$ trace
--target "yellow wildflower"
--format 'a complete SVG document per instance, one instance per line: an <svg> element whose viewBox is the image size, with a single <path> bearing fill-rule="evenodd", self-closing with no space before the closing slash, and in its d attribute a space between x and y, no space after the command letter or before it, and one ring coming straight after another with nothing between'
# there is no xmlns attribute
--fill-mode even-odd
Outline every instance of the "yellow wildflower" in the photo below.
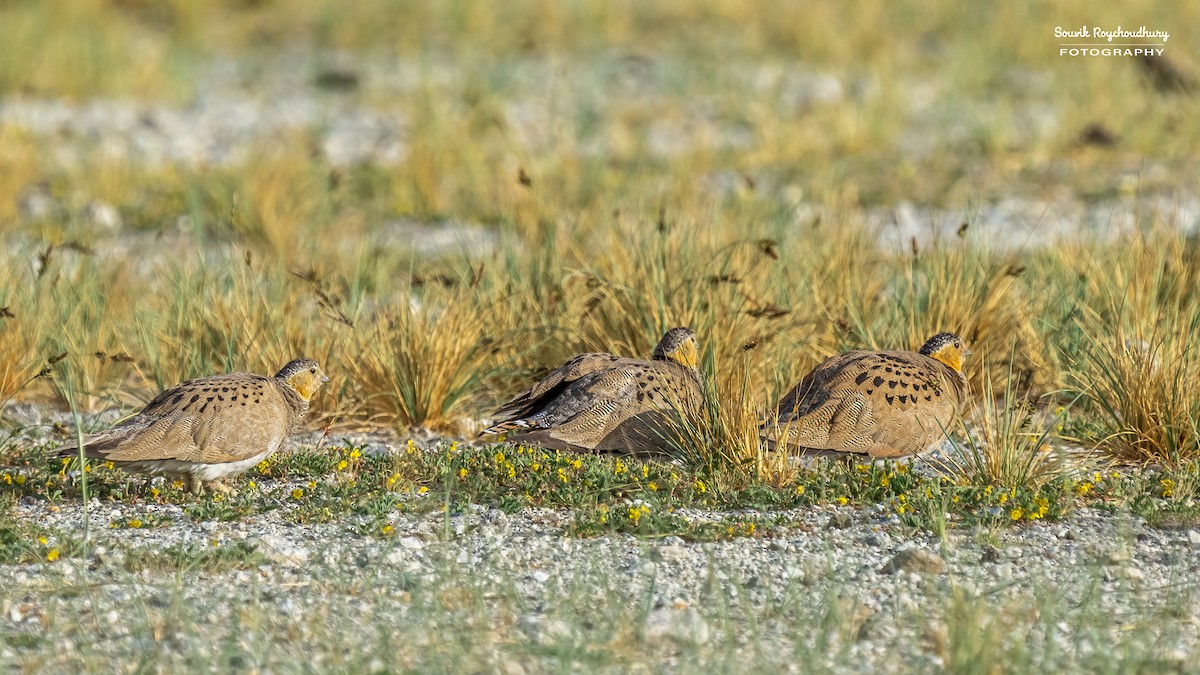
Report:
<svg viewBox="0 0 1200 675"><path fill-rule="evenodd" d="M803 495L805 492L805 486L803 485L797 485L795 493L797 494L795 495Z"/></svg>
<svg viewBox="0 0 1200 675"><path fill-rule="evenodd" d="M536 473L540 470L541 466L540 464L535 462L530 465L532 472Z"/></svg>
<svg viewBox="0 0 1200 675"><path fill-rule="evenodd" d="M135 529L139 529L142 525L142 521L137 518L128 521L128 527Z"/></svg>
<svg viewBox="0 0 1200 675"><path fill-rule="evenodd" d="M393 533L394 527L390 524L385 524L381 529L381 534L385 535L389 535Z"/></svg>
<svg viewBox="0 0 1200 675"><path fill-rule="evenodd" d="M1014 521L1018 521L1024 516L1024 512L1022 508L1018 507L1010 513L1010 518Z"/></svg>
<svg viewBox="0 0 1200 675"><path fill-rule="evenodd" d="M25 475L21 474L17 476L15 480L18 485L24 485L27 479Z"/></svg>
<svg viewBox="0 0 1200 675"><path fill-rule="evenodd" d="M46 557L47 561L52 562L56 561L60 557L60 553L59 549L55 548L48 552Z"/></svg>
<svg viewBox="0 0 1200 675"><path fill-rule="evenodd" d="M647 485L648 489L656 492L658 488L655 482L649 482Z"/></svg>
<svg viewBox="0 0 1200 675"><path fill-rule="evenodd" d="M468 469L464 467L465 468L460 468L459 474L460 478L465 479L469 474L469 473Z"/></svg>
<svg viewBox="0 0 1200 675"><path fill-rule="evenodd" d="M700 479L696 479L694 483L694 489L703 494L707 492L707 488L704 482Z"/></svg>
<svg viewBox="0 0 1200 675"><path fill-rule="evenodd" d="M44 536L40 536L36 539L40 545L47 545L48 543L48 539Z"/></svg>
<svg viewBox="0 0 1200 675"><path fill-rule="evenodd" d="M347 469L349 464L347 460L341 460L336 467L336 471L343 471Z"/></svg>
<svg viewBox="0 0 1200 675"><path fill-rule="evenodd" d="M1162 496L1165 498L1173 496L1174 492L1174 482L1170 479L1161 479L1160 483L1162 490Z"/></svg>
<svg viewBox="0 0 1200 675"><path fill-rule="evenodd" d="M840 496L842 497L838 497L836 501L840 505L844 505L848 504L848 498L844 496Z"/></svg>
<svg viewBox="0 0 1200 675"><path fill-rule="evenodd" d="M359 449L355 448L351 450L349 456L351 460L354 460L361 458L361 453Z"/></svg>
<svg viewBox="0 0 1200 675"><path fill-rule="evenodd" d="M429 488L425 486L421 486L417 491L418 494L423 495L427 493Z"/></svg>
<svg viewBox="0 0 1200 675"><path fill-rule="evenodd" d="M294 499L298 500L302 499L304 493L301 488L294 488L291 494Z"/></svg>
<svg viewBox="0 0 1200 675"><path fill-rule="evenodd" d="M409 439L406 444L406 454L414 454L415 450L415 444L413 440Z"/></svg>

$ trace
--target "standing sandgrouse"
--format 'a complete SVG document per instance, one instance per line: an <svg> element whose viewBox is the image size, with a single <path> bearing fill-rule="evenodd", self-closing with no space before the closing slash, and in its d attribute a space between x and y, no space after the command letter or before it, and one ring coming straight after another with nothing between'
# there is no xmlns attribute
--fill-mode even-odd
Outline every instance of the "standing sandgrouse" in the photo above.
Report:
<svg viewBox="0 0 1200 675"><path fill-rule="evenodd" d="M827 359L808 374L779 403L774 420L767 420L760 432L769 440L805 454L853 453L878 458L896 458L921 453L943 437L965 402L966 381L961 372L963 358L970 353L959 337L951 333L941 333L929 339L918 352L900 351L877 352L851 351Z"/></svg>
<svg viewBox="0 0 1200 675"><path fill-rule="evenodd" d="M299 427L307 413L311 397L328 378L315 360L303 358L291 361L272 378L250 373L234 373L200 378L182 383L161 393L138 414L105 431L84 438L84 454L91 459L111 461L125 470L167 474L187 478L186 485L191 492L201 493L204 487L224 492L230 489L220 481L223 477L240 473L262 461L280 448L285 438ZM58 449L59 457L78 456L78 446L73 443Z"/></svg>
<svg viewBox="0 0 1200 675"><path fill-rule="evenodd" d="M481 433L486 434L518 433L509 437L510 441L532 443L553 449L589 450L614 452L667 451L671 448L672 420L681 412L698 406L702 396L696 336L689 328L674 328L666 332L656 347L651 362L604 353L590 353L576 356L501 407L495 414L502 420Z"/></svg>

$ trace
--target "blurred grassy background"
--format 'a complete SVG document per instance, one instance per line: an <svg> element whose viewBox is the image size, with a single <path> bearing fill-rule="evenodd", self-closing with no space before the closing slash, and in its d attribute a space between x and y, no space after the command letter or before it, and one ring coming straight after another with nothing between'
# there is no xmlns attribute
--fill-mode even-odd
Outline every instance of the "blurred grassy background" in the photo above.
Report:
<svg viewBox="0 0 1200 675"><path fill-rule="evenodd" d="M174 381L230 368L270 372L299 352L321 359L334 381L318 406L330 422L469 431L488 407L542 370L583 349L645 354L666 327L690 324L710 348L722 400L745 401L733 426L752 419L818 360L848 347L914 348L935 331L958 330L979 353L969 373L976 386L1015 377L1015 390L1047 409L1082 395L1066 440L1110 446L1130 457L1195 456L1200 405L1188 386L1200 373L1190 338L1199 314L1194 210L1200 127L1194 75L1199 48L1184 32L1200 22L1200 5L1181 3L734 2L729 0L442 2L4 0L0 10L0 221L5 233L0 280L0 399L65 400L68 381L88 408L136 404ZM287 112L293 94L322 113L232 139L230 161L147 159L137 144L168 111L190 111L232 97L231 124L254 124L269 104ZM1060 58L1053 27L1133 23L1173 32L1166 53L1175 79L1132 58ZM386 120L400 150L343 162L330 150L330 129L364 111ZM908 207L917 220L962 219L958 234L911 237L888 226ZM1014 201L1019 228L1009 233L985 214ZM1031 233L1064 231L1049 247L1030 243ZM1084 222L1086 213L1108 214L1109 230ZM439 233L462 245L426 246ZM47 123L48 111L64 111L64 122Z"/></svg>

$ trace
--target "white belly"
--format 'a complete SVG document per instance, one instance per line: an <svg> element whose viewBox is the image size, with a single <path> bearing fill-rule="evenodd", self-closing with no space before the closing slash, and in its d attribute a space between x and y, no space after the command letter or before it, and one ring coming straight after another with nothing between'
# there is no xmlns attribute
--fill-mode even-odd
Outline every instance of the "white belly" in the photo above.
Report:
<svg viewBox="0 0 1200 675"><path fill-rule="evenodd" d="M195 475L204 481L213 481L227 476L239 474L256 465L274 453L282 443L280 442L273 445L263 452L245 459L226 463L210 464L173 460L146 460L126 463L122 463L129 469L176 475Z"/></svg>

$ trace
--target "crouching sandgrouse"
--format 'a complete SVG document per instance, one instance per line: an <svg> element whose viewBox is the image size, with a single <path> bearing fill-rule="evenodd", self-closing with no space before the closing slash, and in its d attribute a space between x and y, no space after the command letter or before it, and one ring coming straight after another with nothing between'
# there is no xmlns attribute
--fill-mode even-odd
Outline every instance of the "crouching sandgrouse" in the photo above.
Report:
<svg viewBox="0 0 1200 675"><path fill-rule="evenodd" d="M188 490L200 494L204 487L219 491L230 491L221 479L253 467L280 448L285 438L300 426L307 413L310 399L328 378L315 360L303 358L291 361L272 378L242 372L206 377L188 381L162 392L138 414L105 431L83 438L83 451L87 458L112 462L118 467L131 471L161 473L184 478ZM78 446L72 443L57 450L60 457L78 456Z"/></svg>
<svg viewBox="0 0 1200 675"><path fill-rule="evenodd" d="M671 451L680 413L696 409L702 397L696 335L688 328L673 328L664 334L649 361L601 353L589 353L576 356L501 407L495 414L501 420L482 434L509 434L508 439L515 442L535 444L554 449L636 453Z"/></svg>
<svg viewBox="0 0 1200 675"><path fill-rule="evenodd" d="M970 353L959 337L951 333L941 333L930 338L918 351L852 351L831 357L812 370L780 402L774 415L761 427L761 434L769 441L804 454L858 454L878 458L896 458L921 453L943 438L966 401L966 381L961 371L963 358Z"/></svg>

